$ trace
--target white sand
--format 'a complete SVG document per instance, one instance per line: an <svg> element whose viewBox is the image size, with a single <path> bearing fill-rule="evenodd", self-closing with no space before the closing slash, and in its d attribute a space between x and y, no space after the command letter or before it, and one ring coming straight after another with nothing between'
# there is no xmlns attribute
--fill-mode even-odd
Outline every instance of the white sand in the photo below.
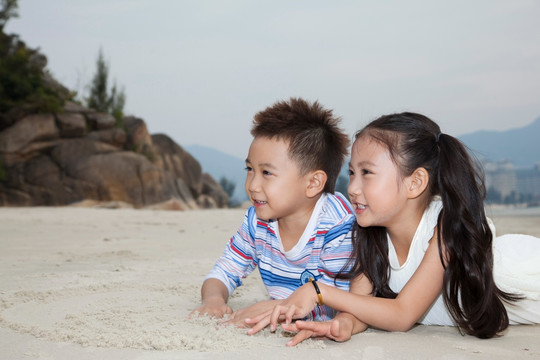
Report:
<svg viewBox="0 0 540 360"><path fill-rule="evenodd" d="M179 212L123 209L62 208L0 208L0 359L212 359L216 358L237 359L297 357L303 356L307 359L350 358L375 359L473 359L540 358L540 326L514 326L502 337L485 341L460 335L455 328L418 326L406 333L393 333L371 330L355 336L345 344L325 340L309 340L294 348L285 348L287 334L266 332L253 336L246 336L245 330L220 326L209 318L186 319L189 312L199 304L199 291L202 280L224 248L225 243L240 225L245 210L222 210ZM512 216L506 213L494 216L498 235L509 232L526 233L540 237L540 218L539 214ZM267 298L258 274L253 274L235 293L230 302L232 308L239 308Z"/></svg>

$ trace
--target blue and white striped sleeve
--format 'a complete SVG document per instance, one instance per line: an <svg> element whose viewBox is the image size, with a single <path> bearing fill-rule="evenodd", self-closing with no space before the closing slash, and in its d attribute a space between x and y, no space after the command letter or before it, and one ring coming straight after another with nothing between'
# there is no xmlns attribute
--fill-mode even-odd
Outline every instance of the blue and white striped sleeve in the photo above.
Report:
<svg viewBox="0 0 540 360"><path fill-rule="evenodd" d="M253 208L249 208L246 212L243 223L235 235L233 235L227 244L222 255L216 262L214 266L205 279L214 278L223 282L227 288L230 296L236 288L242 284L242 279L248 276L256 267L257 263L256 250L254 245L254 241L256 224L256 216Z"/></svg>
<svg viewBox="0 0 540 360"><path fill-rule="evenodd" d="M320 282L337 287L343 290L349 290L349 280L337 279L334 277L341 271L347 263L351 254L352 250L351 234L352 226L355 220L354 216L352 215L347 217L340 223L331 229L326 233L323 247L321 250L319 265Z"/></svg>

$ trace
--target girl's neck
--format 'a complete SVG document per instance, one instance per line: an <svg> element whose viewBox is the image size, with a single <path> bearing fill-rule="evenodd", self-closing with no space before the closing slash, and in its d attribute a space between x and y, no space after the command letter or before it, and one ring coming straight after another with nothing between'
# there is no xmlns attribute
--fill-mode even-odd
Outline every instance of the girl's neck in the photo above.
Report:
<svg viewBox="0 0 540 360"><path fill-rule="evenodd" d="M395 249L398 256L399 263L402 264L406 261L408 255L409 249L426 207L422 206L412 206L406 214L399 219L397 219L390 225L386 227L388 235Z"/></svg>

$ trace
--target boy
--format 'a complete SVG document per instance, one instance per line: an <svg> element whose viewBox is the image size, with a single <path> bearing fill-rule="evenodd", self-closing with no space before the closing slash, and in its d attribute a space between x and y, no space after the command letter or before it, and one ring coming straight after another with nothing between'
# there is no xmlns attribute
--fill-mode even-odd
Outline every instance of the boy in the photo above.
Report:
<svg viewBox="0 0 540 360"><path fill-rule="evenodd" d="M326 110L316 102L312 104L298 98L291 98L288 102L280 101L255 115L251 133L254 137L246 161L246 174L245 189L253 205L247 210L242 226L230 240L224 252L205 279L201 290L202 304L195 312L221 318L226 314L231 314L228 321L242 326L246 318L270 309L285 299L297 288L311 279L347 290L350 284L346 281L334 280L333 276L345 265L352 249L350 233L355 217L347 200L339 193L333 194L338 176L348 151L349 140L338 126L339 119L333 117L331 110ZM271 300L261 302L235 312L227 305L228 298L245 277L251 273L257 265ZM323 305L315 308L310 319L329 320L335 315L333 310Z"/></svg>

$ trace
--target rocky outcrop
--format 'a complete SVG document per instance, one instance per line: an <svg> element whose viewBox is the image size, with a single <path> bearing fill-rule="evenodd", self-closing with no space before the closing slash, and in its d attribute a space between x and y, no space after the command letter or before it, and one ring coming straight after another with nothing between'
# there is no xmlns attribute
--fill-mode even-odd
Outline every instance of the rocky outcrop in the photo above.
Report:
<svg viewBox="0 0 540 360"><path fill-rule="evenodd" d="M65 205L89 200L114 203L126 203L136 207L148 207L184 210L202 208L227 207L228 195L208 174L203 174L200 163L165 134L150 135L145 122L141 118L125 117L123 129L116 127L116 121L111 115L98 113L75 103L67 102L62 113L54 114L34 114L23 117L0 132L0 205L15 206Z"/></svg>

